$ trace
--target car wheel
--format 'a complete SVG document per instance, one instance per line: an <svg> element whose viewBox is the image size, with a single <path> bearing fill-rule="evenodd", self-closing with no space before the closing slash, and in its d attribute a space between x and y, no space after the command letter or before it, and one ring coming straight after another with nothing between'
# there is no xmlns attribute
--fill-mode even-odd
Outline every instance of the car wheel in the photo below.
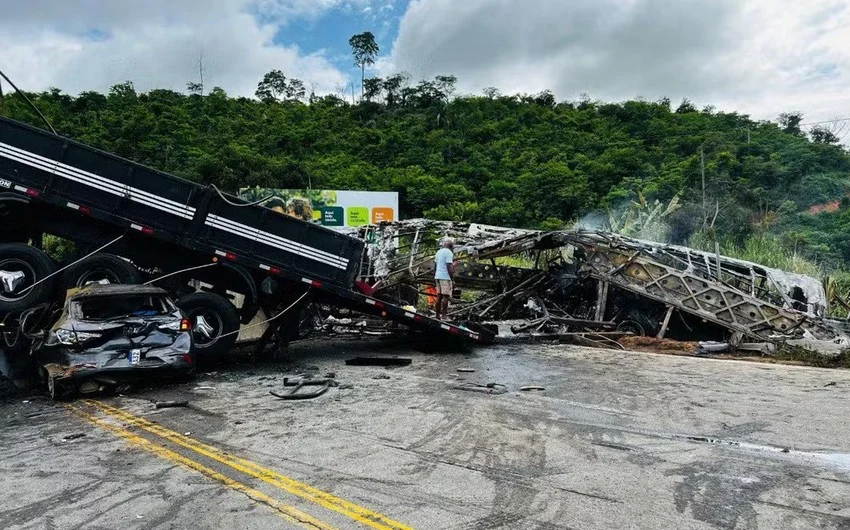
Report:
<svg viewBox="0 0 850 530"><path fill-rule="evenodd" d="M227 353L231 350L236 341L240 324L239 315L234 305L222 296L216 294L203 292L196 292L181 298L177 301L177 305L185 315L192 323L192 330L196 357L201 361L208 360Z"/></svg>
<svg viewBox="0 0 850 530"><path fill-rule="evenodd" d="M26 309L49 300L53 292L53 279L48 279L42 282L55 271L55 266L52 260L42 251L31 246L18 243L0 244L0 313L6 313Z"/></svg>
<svg viewBox="0 0 850 530"><path fill-rule="evenodd" d="M54 401L59 401L69 399L74 395L75 387L72 383L63 380L58 377L52 377L48 375L47 378L47 388L50 399Z"/></svg>
<svg viewBox="0 0 850 530"><path fill-rule="evenodd" d="M98 253L84 259L66 270L63 277L65 288L83 287L92 283L107 284L137 284L140 280L139 271L134 265L115 255L104 253Z"/></svg>

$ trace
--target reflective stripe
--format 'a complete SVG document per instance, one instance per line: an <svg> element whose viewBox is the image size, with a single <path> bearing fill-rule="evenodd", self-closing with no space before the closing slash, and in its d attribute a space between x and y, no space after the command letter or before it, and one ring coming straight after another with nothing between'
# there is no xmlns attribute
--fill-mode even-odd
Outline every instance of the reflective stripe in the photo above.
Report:
<svg viewBox="0 0 850 530"><path fill-rule="evenodd" d="M0 142L0 156L19 162L56 175L97 189L101 191L122 197L126 197L135 202L150 207L188 219L193 219L195 208L112 180L29 152L4 143Z"/></svg>
<svg viewBox="0 0 850 530"><path fill-rule="evenodd" d="M251 227L221 216L210 214L207 223L216 226L227 226L251 235L252 239L262 240L280 248L291 248L296 253L302 251L307 254L315 256L319 260L325 260L337 263L341 265L347 266L349 260L325 251L287 239L272 233L262 231L257 228Z"/></svg>
<svg viewBox="0 0 850 530"><path fill-rule="evenodd" d="M343 270L347 270L348 260L311 247L294 242L250 227L216 215L210 214L205 224L214 228L226 231L242 237L260 242L266 245L314 260Z"/></svg>

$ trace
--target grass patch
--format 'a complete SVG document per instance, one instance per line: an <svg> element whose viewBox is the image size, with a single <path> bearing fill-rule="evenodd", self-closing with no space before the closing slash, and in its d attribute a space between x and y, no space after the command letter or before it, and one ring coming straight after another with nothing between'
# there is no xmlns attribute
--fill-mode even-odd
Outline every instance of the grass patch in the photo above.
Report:
<svg viewBox="0 0 850 530"><path fill-rule="evenodd" d="M785 344L780 346L773 358L780 362L792 362L804 364L810 366L824 368L850 368L850 350L845 350L836 355L831 356L817 353L802 347L789 345Z"/></svg>

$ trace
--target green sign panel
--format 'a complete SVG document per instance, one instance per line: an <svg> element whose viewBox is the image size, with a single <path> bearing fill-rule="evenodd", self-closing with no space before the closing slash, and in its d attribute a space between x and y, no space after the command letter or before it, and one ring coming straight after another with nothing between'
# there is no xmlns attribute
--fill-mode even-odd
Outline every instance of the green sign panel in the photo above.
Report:
<svg viewBox="0 0 850 530"><path fill-rule="evenodd" d="M344 213L344 208L332 206L333 207L323 207L320 209L321 213L321 224L324 226L345 226Z"/></svg>
<svg viewBox="0 0 850 530"><path fill-rule="evenodd" d="M347 210L347 225L351 227L363 226L370 223L369 214L369 209L366 207L349 207Z"/></svg>

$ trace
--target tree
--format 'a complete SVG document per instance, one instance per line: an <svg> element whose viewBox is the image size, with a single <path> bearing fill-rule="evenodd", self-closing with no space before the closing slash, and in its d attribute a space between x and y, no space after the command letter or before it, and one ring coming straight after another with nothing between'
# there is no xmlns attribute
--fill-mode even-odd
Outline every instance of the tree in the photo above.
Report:
<svg viewBox="0 0 850 530"><path fill-rule="evenodd" d="M384 85L383 80L379 77L371 77L363 82L364 91L363 96L367 101L371 101L381 94L381 90Z"/></svg>
<svg viewBox="0 0 850 530"><path fill-rule="evenodd" d="M778 118L778 121L784 132L792 134L801 134L800 124L803 119L803 114L799 112L788 112L786 113L781 113Z"/></svg>
<svg viewBox="0 0 850 530"><path fill-rule="evenodd" d="M489 99L494 100L492 99L497 99L501 94L498 88L494 87L490 86L492 87L486 87L483 91L484 95Z"/></svg>
<svg viewBox="0 0 850 530"><path fill-rule="evenodd" d="M198 95L202 94L203 90L203 85L199 83L193 82L187 82L187 91L191 94Z"/></svg>
<svg viewBox="0 0 850 530"><path fill-rule="evenodd" d="M65 136L204 184L213 183L230 191L246 186L281 188L311 186L322 189L386 189L398 191L405 216L429 215L473 222L531 228L556 228L583 219L583 226L602 228L608 211L624 212L632 201L648 204L646 212L670 227L669 240L687 245L710 232L712 253L715 240L743 248L756 233L793 234L789 255L815 257L826 267L850 267L850 199L843 200L850 186L850 154L840 142L850 121L824 116L824 123L806 125L797 113L783 117L783 124L754 121L745 115L719 110L707 111L686 101L670 108L665 100L606 103L586 97L556 104L550 92L518 96L489 89L484 96L451 95L457 81L448 74L410 85L405 73L363 80L363 105L350 109L357 81L338 86L337 95L313 95L311 107L288 103L318 89L274 70L261 77L256 98L232 97L219 88L204 89L204 97L194 95L191 84L180 92L158 89L138 93L131 83L118 84L106 93L84 92L74 96L53 89L27 95ZM41 127L44 123L20 95L4 91L8 117ZM652 204L667 205L678 195L681 208L661 219ZM645 232L640 237L665 238L664 232ZM705 209L701 206L705 174Z"/></svg>
<svg viewBox="0 0 850 530"><path fill-rule="evenodd" d="M439 91L443 93L447 101L453 94L455 90L455 86L457 81L456 77L452 75L439 75L435 77L435 85Z"/></svg>
<svg viewBox="0 0 850 530"><path fill-rule="evenodd" d="M840 142L840 138L830 130L817 124L809 130L813 142L819 143L836 144Z"/></svg>
<svg viewBox="0 0 850 530"><path fill-rule="evenodd" d="M365 94L365 67L368 65L373 65L376 57L379 52L379 48L372 33L367 31L363 33L357 34L351 37L349 42L354 60L354 67L361 67L361 100Z"/></svg>
<svg viewBox="0 0 850 530"><path fill-rule="evenodd" d="M684 98L678 107L675 112L678 114L684 114L698 112L697 108L693 104L688 98Z"/></svg>
<svg viewBox="0 0 850 530"><path fill-rule="evenodd" d="M306 89L304 83L300 80L295 78L291 78L288 83L285 84L284 93L287 100L293 101L302 100L306 94Z"/></svg>
<svg viewBox="0 0 850 530"><path fill-rule="evenodd" d="M282 98L290 101L303 99L306 94L306 89L304 83L300 80L295 78L287 79L285 75L279 70L273 70L264 75L263 80L259 83L255 94L257 98L266 103L277 102Z"/></svg>
<svg viewBox="0 0 850 530"><path fill-rule="evenodd" d="M400 103L401 93L403 88L409 80L409 75L404 72L387 77L382 83L382 87L384 91L384 101L388 107L392 107Z"/></svg>
<svg viewBox="0 0 850 530"><path fill-rule="evenodd" d="M809 131L813 141L817 143L839 144L846 135L849 121L838 117L834 117L823 123L813 126Z"/></svg>
<svg viewBox="0 0 850 530"><path fill-rule="evenodd" d="M264 102L268 103L278 101L278 97L286 93L286 78L282 71L278 70L272 70L264 75L263 80L259 83L255 94L257 98Z"/></svg>

